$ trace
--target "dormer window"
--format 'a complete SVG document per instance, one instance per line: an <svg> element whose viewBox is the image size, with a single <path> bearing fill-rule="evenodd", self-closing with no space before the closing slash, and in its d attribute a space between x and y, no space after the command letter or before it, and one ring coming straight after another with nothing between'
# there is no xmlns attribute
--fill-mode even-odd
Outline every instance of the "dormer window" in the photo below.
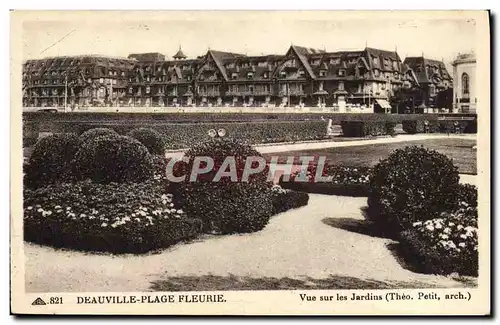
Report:
<svg viewBox="0 0 500 325"><path fill-rule="evenodd" d="M268 72L264 72L263 77L264 79L268 79L269 77L269 73Z"/></svg>
<svg viewBox="0 0 500 325"><path fill-rule="evenodd" d="M191 76L187 76L187 80L190 81L191 81Z"/></svg>
<svg viewBox="0 0 500 325"><path fill-rule="evenodd" d="M345 76L345 71L346 73L345 69L339 69L338 74L340 76Z"/></svg>
<svg viewBox="0 0 500 325"><path fill-rule="evenodd" d="M121 74L123 76L125 76L125 72L123 70Z"/></svg>
<svg viewBox="0 0 500 325"><path fill-rule="evenodd" d="M147 85L146 89L146 93L149 94L151 90L149 85L148 87Z"/></svg>
<svg viewBox="0 0 500 325"><path fill-rule="evenodd" d="M286 72L282 71L280 73L280 77L282 78L286 78L287 74L286 76Z"/></svg>
<svg viewBox="0 0 500 325"><path fill-rule="evenodd" d="M398 69L398 62L397 61L393 61L393 69L396 70Z"/></svg>
<svg viewBox="0 0 500 325"><path fill-rule="evenodd" d="M257 63L258 67L267 67L268 63L267 61L261 61Z"/></svg>
<svg viewBox="0 0 500 325"><path fill-rule="evenodd" d="M373 56L372 59L374 64L376 65L380 64L379 63L378 57Z"/></svg>
<svg viewBox="0 0 500 325"><path fill-rule="evenodd" d="M233 72L231 75L231 79L234 79L232 80L237 79L238 75L237 73Z"/></svg>
<svg viewBox="0 0 500 325"><path fill-rule="evenodd" d="M374 76L377 77L379 76L379 70L378 69L374 69L373 72Z"/></svg>
<svg viewBox="0 0 500 325"><path fill-rule="evenodd" d="M304 77L305 76L305 72L302 70L299 71L299 76Z"/></svg>
<svg viewBox="0 0 500 325"><path fill-rule="evenodd" d="M315 59L311 61L311 64L314 65L319 65L321 60L319 59Z"/></svg>
<svg viewBox="0 0 500 325"><path fill-rule="evenodd" d="M253 79L254 75L254 73L252 72L248 72L247 75L247 79Z"/></svg>
<svg viewBox="0 0 500 325"><path fill-rule="evenodd" d="M113 75L113 71L110 70L108 73L111 77Z"/></svg>

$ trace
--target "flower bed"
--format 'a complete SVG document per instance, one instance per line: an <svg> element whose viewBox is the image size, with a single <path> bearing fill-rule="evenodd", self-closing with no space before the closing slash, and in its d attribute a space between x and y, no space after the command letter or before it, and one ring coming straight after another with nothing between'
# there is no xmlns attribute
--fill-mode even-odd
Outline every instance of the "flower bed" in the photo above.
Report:
<svg viewBox="0 0 500 325"><path fill-rule="evenodd" d="M292 174L289 181L284 181L283 177L280 178L280 185L284 188L309 193L358 197L368 196L369 192L369 184L371 172L370 168L366 167L354 167L330 165L326 165L322 173L322 177L328 177L328 181L316 182L317 165L309 165L306 176L308 181L302 182L297 180L300 170Z"/></svg>
<svg viewBox="0 0 500 325"><path fill-rule="evenodd" d="M153 183L99 184L84 181L71 184L67 183L49 186L35 190L24 190L24 240L40 244L88 251L104 251L114 253L141 253L170 246L180 241L196 237L201 229L201 220L186 217L183 211L174 207L171 194L162 194L161 185Z"/></svg>
<svg viewBox="0 0 500 325"><path fill-rule="evenodd" d="M438 218L413 223L413 228L405 231L401 233L400 240L406 259L416 266L419 271L429 273L447 274L456 272L462 275L468 275L477 276L478 272L478 239L477 216L477 207L469 206L466 202L462 202L461 208L453 213L444 213Z"/></svg>

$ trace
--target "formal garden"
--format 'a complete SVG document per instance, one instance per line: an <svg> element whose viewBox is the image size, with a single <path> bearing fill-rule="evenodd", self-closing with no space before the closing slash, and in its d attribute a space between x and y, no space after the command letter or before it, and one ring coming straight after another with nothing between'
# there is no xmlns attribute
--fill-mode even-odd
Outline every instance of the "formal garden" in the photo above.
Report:
<svg viewBox="0 0 500 325"><path fill-rule="evenodd" d="M322 171L323 176L328 177L327 182L315 182L316 164L310 164L307 174L308 182L295 182L296 172L288 182L282 178L278 185L267 179L269 167L253 175L246 181L242 181L245 157L265 157L246 142L230 137L198 140L184 154L186 163L177 163L173 173L180 175L193 168L195 157L204 156L211 157L215 163L213 169L195 181L171 182L166 178L166 166L170 161L163 156L169 140L155 129L142 127L128 129L119 133L109 128L94 128L81 132L54 133L38 140L24 166L24 240L33 244L92 253L131 254L144 254L161 251L175 245L188 244L207 236L220 238L237 234L259 234L278 214L285 224L287 214L310 204L310 195L325 194L332 197L369 198L364 213L369 232L397 242L399 256L417 272L430 274L474 276L478 275L477 190L475 186L459 184L459 170L447 156L420 146L408 146L394 150L386 157L371 167L329 163ZM218 182L212 182L227 156L236 157L237 182L225 176Z"/></svg>

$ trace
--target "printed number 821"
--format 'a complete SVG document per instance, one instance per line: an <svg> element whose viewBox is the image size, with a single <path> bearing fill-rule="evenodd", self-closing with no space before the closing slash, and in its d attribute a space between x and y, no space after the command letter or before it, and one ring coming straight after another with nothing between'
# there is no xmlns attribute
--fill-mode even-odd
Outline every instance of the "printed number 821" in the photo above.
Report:
<svg viewBox="0 0 500 325"><path fill-rule="evenodd" d="M62 304L63 302L63 301L62 297L51 297L49 301L50 304Z"/></svg>

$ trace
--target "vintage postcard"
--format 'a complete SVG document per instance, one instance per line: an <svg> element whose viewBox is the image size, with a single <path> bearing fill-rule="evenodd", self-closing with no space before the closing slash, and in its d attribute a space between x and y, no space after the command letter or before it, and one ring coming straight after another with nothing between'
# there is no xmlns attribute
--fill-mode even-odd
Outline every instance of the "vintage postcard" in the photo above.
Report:
<svg viewBox="0 0 500 325"><path fill-rule="evenodd" d="M490 315L490 27L488 11L15 11L11 12L11 305L12 314L188 315Z"/></svg>

